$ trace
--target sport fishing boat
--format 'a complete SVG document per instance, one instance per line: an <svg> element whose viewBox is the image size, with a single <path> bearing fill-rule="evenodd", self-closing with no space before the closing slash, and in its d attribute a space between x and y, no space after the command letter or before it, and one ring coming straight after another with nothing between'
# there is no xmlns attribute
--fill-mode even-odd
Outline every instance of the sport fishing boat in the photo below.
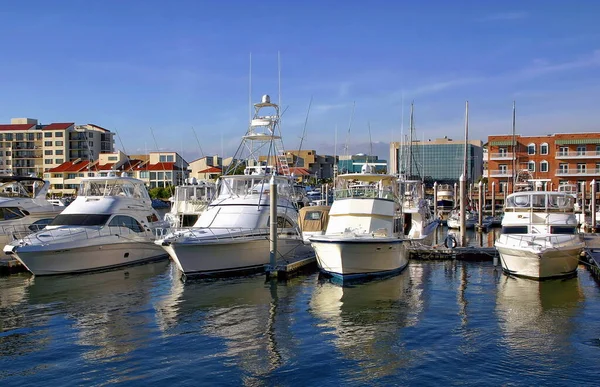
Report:
<svg viewBox="0 0 600 387"><path fill-rule="evenodd" d="M575 274L578 265L580 253L584 247L584 243L577 231L577 220L574 213L575 198L571 194L549 191L524 191L513 193L506 198L501 234L494 244L499 252L503 270L509 274L537 279L567 276Z"/></svg>
<svg viewBox="0 0 600 387"><path fill-rule="evenodd" d="M398 186L397 179L394 175L376 174L369 170L369 165L364 165L361 173L342 174L336 177L335 199L329 212L329 221L324 235L311 236L309 239L315 251L320 270L334 277L342 279L349 279L399 273L408 265L408 254L405 247L407 240L402 234L400 207L398 200Z"/></svg>
<svg viewBox="0 0 600 387"><path fill-rule="evenodd" d="M150 197L143 182L127 176L118 177L111 173L106 177L86 178L81 181L77 199L62 212L44 229L12 242L4 247L4 252L15 257L34 275L47 275L86 272L145 262L168 257L165 251L153 243L157 235L162 235L167 224L159 219L157 212L152 208Z"/></svg>
<svg viewBox="0 0 600 387"><path fill-rule="evenodd" d="M404 230L403 234L413 242L425 245L431 245L437 228L440 224L439 218L435 218L427 201L424 195L423 185L420 181L414 180L401 180L399 184L401 197Z"/></svg>
<svg viewBox="0 0 600 387"><path fill-rule="evenodd" d="M219 178L214 198L192 228L175 230L156 243L164 248L173 259L180 271L186 275L219 276L244 272L262 272L270 259L270 190L273 182L277 187L277 204L276 217L278 237L277 258L287 258L312 254L310 246L304 243L298 227L298 198L283 149L279 126L279 105L271 103L269 95L265 95L260 103L255 104L255 114L234 158L238 163L232 163L224 175ZM262 109L271 109L271 115L262 114ZM260 154L261 150L267 152L266 156ZM242 171L241 175L232 173Z"/></svg>
<svg viewBox="0 0 600 387"><path fill-rule="evenodd" d="M15 239L22 237L38 230L42 229L57 215L65 208L54 205L46 199L49 186L48 182L36 177L16 176L0 176L0 242L3 246Z"/></svg>

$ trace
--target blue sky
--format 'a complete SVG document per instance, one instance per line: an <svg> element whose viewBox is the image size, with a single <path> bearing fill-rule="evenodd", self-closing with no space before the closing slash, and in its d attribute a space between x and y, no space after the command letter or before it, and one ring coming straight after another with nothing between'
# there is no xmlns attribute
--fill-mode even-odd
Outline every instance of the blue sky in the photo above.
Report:
<svg viewBox="0 0 600 387"><path fill-rule="evenodd" d="M463 137L465 100L470 104L470 138L485 141L488 135L510 133L512 100L517 102L517 134L529 135L599 130L600 70L600 1L378 1L211 1L23 1L3 3L0 13L0 122L7 124L12 116L38 118L42 123L61 122L94 123L118 132L117 147L131 154L159 149L180 151L189 162L202 154L191 128L195 128L203 153L232 155L247 127L249 56L252 52L252 95L255 103L265 92L277 100L277 51L281 56L283 129L286 148L298 148L309 104L313 98L303 149L314 148L320 153L333 153L337 129L338 155L349 137L349 153L370 152L368 124L375 152L387 160L389 141L401 139L403 109L405 133L408 128L408 105L414 100L417 138ZM356 109L349 136L348 129L353 103Z"/></svg>

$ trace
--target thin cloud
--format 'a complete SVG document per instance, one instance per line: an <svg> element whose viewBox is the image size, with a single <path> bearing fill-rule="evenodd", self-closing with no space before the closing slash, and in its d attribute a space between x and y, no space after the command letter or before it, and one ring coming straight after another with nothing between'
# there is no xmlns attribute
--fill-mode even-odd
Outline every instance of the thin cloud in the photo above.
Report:
<svg viewBox="0 0 600 387"><path fill-rule="evenodd" d="M526 12L522 11L516 11L514 12L506 12L498 13L487 15L477 19L478 22L501 21L510 21L521 20L526 18L530 15Z"/></svg>

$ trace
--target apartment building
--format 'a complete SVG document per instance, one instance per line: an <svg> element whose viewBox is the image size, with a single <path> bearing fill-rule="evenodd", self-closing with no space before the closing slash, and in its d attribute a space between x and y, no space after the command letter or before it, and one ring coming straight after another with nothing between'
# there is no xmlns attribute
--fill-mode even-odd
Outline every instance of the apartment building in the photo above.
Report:
<svg viewBox="0 0 600 387"><path fill-rule="evenodd" d="M498 192L514 192L514 179L530 182L537 189L555 190L559 185L567 183L577 183L580 190L581 183L585 183L588 191L590 182L595 179L600 191L600 133L559 133L540 136L526 136L516 135L513 142L513 135L501 135L489 136L487 145L488 151L487 169L488 185L491 189L493 182Z"/></svg>
<svg viewBox="0 0 600 387"><path fill-rule="evenodd" d="M360 152L359 154L343 156L339 156L339 160L337 166L337 170L341 173L361 173L364 165L367 164L374 168L375 173L383 173L387 171L387 161L379 159L377 156L366 155Z"/></svg>
<svg viewBox="0 0 600 387"><path fill-rule="evenodd" d="M114 152L114 144L113 133L106 129L94 124L78 125L74 123L53 123L46 125L39 123L37 119L25 118L12 118L10 124L0 124L0 168L4 173L18 175L26 175L35 174L41 176L43 172L47 171L60 165L67 161L82 159L96 160L100 154Z"/></svg>
<svg viewBox="0 0 600 387"><path fill-rule="evenodd" d="M290 172L302 179L311 176L320 179L331 179L334 177L334 173L337 163L337 158L330 155L320 155L314 150L285 150L284 153L286 157ZM267 162L267 156L261 156L258 161ZM270 165L275 165L274 157L271 157L268 163Z"/></svg>
<svg viewBox="0 0 600 387"><path fill-rule="evenodd" d="M129 157L122 152L117 152L101 154L95 162L84 159L78 159L71 161L67 161L60 165L51 169L44 173L44 178L50 181L49 195L76 195L81 179L85 177L101 177L113 172L119 175L125 172L131 177L144 181L148 188L164 187L181 184L187 177L187 168L188 164L177 152L153 152L148 155L136 155Z"/></svg>
<svg viewBox="0 0 600 387"><path fill-rule="evenodd" d="M214 156L206 156L195 160L189 163L189 176L194 177L199 180L216 180L223 172L224 168L223 164L223 160L220 156L216 155Z"/></svg>

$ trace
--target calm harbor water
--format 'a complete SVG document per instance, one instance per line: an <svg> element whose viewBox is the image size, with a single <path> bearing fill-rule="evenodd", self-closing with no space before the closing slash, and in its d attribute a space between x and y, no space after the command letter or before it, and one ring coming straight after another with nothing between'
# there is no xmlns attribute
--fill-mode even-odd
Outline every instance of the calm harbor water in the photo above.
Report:
<svg viewBox="0 0 600 387"><path fill-rule="evenodd" d="M406 271L395 277L344 287L332 283L315 272L284 282L265 282L264 276L182 282L175 267L167 261L88 275L33 278L27 274L0 277L0 386L53 385L67 386L121 384L130 385L303 385L597 385L599 372L596 365L600 350L600 287L582 266L576 278L540 282L506 277L492 262L412 261Z"/></svg>

